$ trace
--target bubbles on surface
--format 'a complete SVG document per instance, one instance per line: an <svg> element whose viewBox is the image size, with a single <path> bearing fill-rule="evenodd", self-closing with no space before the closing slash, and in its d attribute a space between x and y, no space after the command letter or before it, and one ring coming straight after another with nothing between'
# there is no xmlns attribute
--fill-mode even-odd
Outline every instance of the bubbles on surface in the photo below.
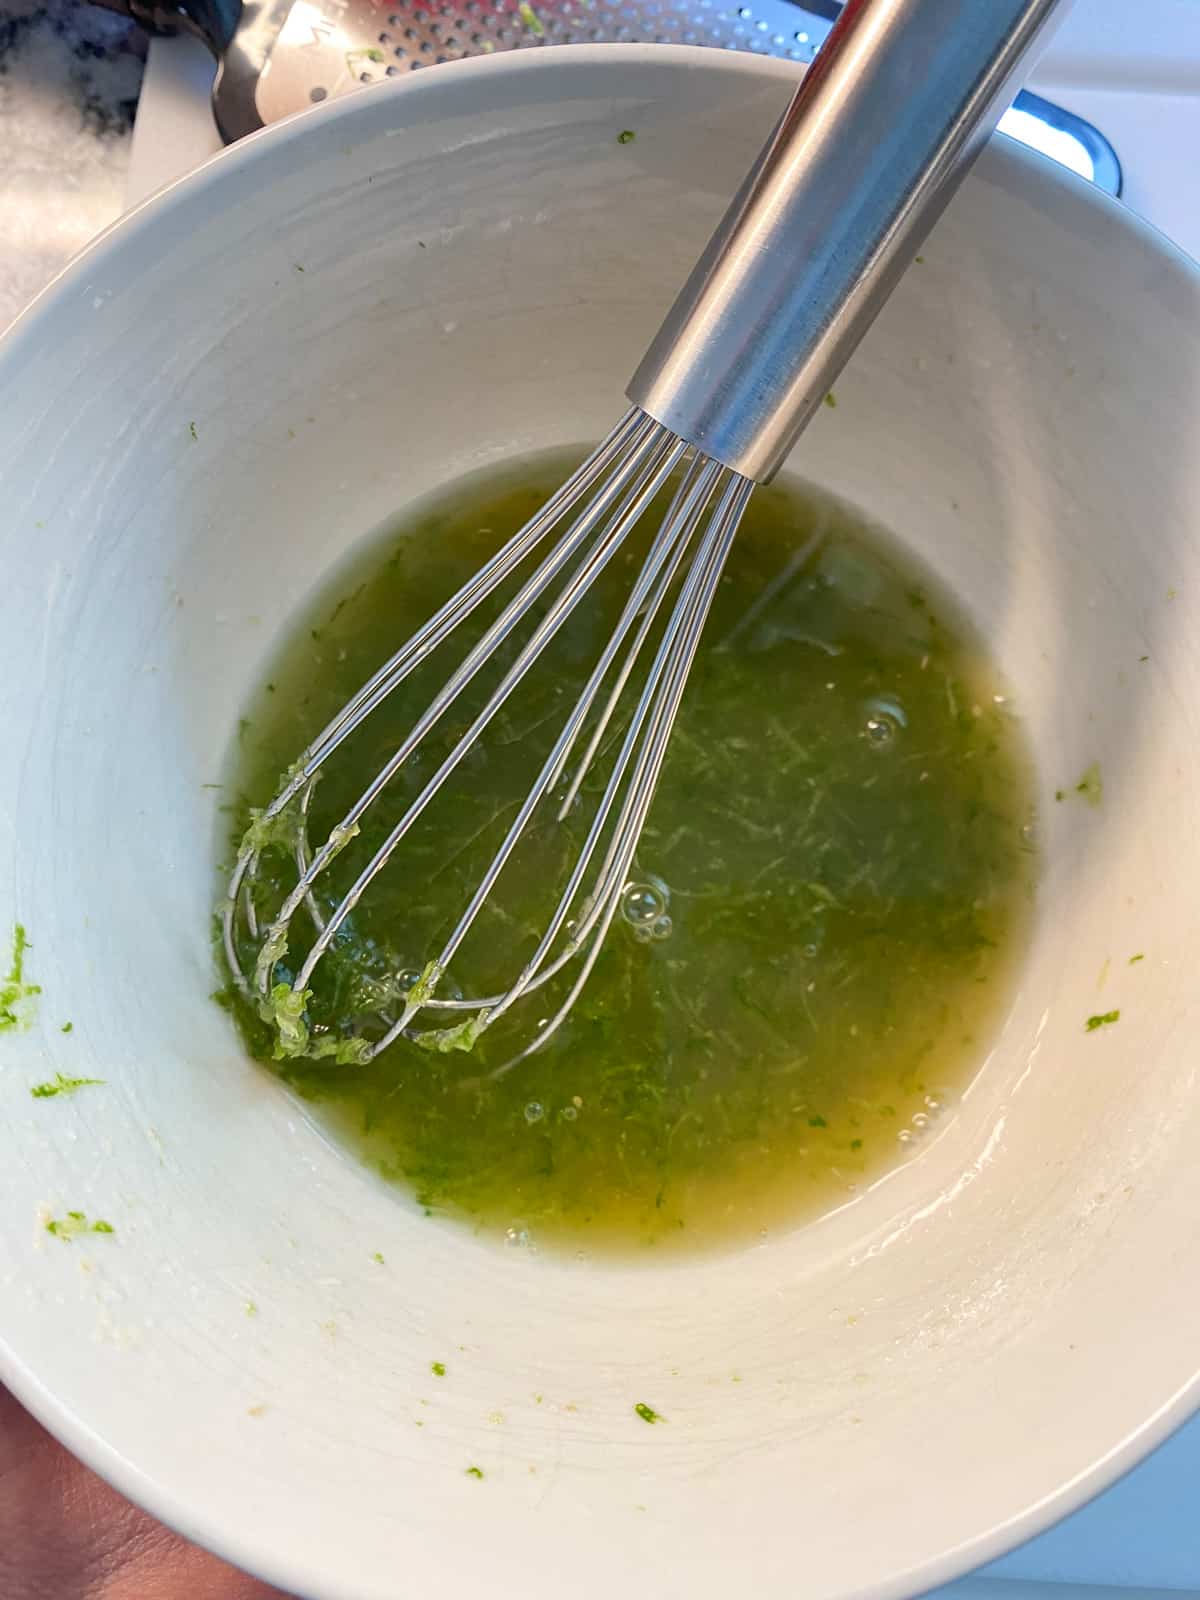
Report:
<svg viewBox="0 0 1200 1600"><path fill-rule="evenodd" d="M932 1135L937 1122L946 1110L945 1101L930 1093L923 1096L924 1109L915 1111L910 1118L909 1125L901 1129L897 1134L898 1141L903 1144L912 1145L926 1136Z"/></svg>
<svg viewBox="0 0 1200 1600"><path fill-rule="evenodd" d="M864 713L863 735L869 744L877 748L885 748L892 745L901 731L907 727L907 714L899 701L893 698L877 697L865 702Z"/></svg>
<svg viewBox="0 0 1200 1600"><path fill-rule="evenodd" d="M647 874L626 884L620 899L620 913L637 943L660 941L669 938L673 930L673 922L669 913L670 889L661 878Z"/></svg>
<svg viewBox="0 0 1200 1600"><path fill-rule="evenodd" d="M443 972L434 989L434 995L438 1000L459 1001L464 999L464 991L449 972ZM396 985L401 995L407 995L420 979L423 970L415 967L403 967L396 971Z"/></svg>
<svg viewBox="0 0 1200 1600"><path fill-rule="evenodd" d="M625 921L634 928L645 927L650 928L667 913L670 902L670 893L665 883L656 877L647 877L640 880L631 880L622 891L620 912Z"/></svg>
<svg viewBox="0 0 1200 1600"><path fill-rule="evenodd" d="M566 807L566 815L578 812L583 804L583 800L580 794L576 793L570 800L569 807L567 803L570 792L569 786L564 784L550 796L550 802L557 812L562 812Z"/></svg>

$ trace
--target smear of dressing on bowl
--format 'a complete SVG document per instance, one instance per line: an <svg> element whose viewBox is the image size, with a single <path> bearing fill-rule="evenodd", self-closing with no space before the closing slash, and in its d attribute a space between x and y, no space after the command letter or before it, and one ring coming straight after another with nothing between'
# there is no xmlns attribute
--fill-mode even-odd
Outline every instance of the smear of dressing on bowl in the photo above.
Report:
<svg viewBox="0 0 1200 1600"><path fill-rule="evenodd" d="M489 1075L513 1055L514 1035L486 1034L472 1052L433 1054L403 1040L369 1065L271 1060L272 1034L245 1006L233 1005L247 1046L295 1089L335 1136L429 1211L457 1216L517 1246L627 1253L732 1246L832 1209L916 1148L981 1060L1006 1004L1029 925L1035 869L1032 771L1023 734L977 635L926 569L845 506L795 481L755 494L716 597L618 920L569 1022L545 1049L498 1078ZM559 452L453 485L339 568L278 644L234 743L232 845L302 749L377 666L528 518L576 462ZM441 945L495 850L616 618L644 546L617 558L397 859L356 910L318 975L307 1022L334 1038L371 1000L411 980ZM581 842L581 825L536 827L439 992L484 995L511 982L534 947ZM324 837L397 745L448 670L437 660L400 687L330 764L313 792L310 837ZM331 869L328 905L346 889L469 720L458 707L386 793ZM255 894L267 914L295 880L286 849L264 853ZM552 1006L522 1001L524 1035Z"/></svg>

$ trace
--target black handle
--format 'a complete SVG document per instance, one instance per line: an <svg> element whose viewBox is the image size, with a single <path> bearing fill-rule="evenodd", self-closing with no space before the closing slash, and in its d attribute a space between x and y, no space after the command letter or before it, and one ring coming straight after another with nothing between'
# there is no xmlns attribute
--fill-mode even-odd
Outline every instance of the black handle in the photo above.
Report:
<svg viewBox="0 0 1200 1600"><path fill-rule="evenodd" d="M202 39L219 61L235 34L242 10L241 0L177 0L160 3L156 0L95 0L98 4L131 18L148 33L155 35L170 35L183 31L190 32Z"/></svg>

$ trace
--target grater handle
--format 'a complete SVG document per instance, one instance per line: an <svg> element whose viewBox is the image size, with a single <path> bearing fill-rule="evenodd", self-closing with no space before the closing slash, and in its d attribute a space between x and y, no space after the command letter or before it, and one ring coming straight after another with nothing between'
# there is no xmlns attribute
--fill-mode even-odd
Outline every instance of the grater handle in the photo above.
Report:
<svg viewBox="0 0 1200 1600"><path fill-rule="evenodd" d="M96 4L130 18L149 34L171 36L182 30L198 36L219 60L233 38L242 12L241 0L93 0Z"/></svg>
<svg viewBox="0 0 1200 1600"><path fill-rule="evenodd" d="M1062 0L850 0L638 368L627 394L634 404L708 455L750 478L765 482L775 474L883 304L1005 108L1017 72Z"/></svg>

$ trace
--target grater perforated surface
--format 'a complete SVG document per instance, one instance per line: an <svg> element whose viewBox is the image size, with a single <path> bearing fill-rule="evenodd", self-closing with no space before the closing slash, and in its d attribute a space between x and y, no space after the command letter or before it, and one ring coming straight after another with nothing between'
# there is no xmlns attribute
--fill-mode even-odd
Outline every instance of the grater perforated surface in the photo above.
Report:
<svg viewBox="0 0 1200 1600"><path fill-rule="evenodd" d="M263 5L248 6L223 63L214 92L214 113L227 141L310 105L433 65L499 51L595 42L682 43L767 55L808 64L826 39L841 8L841 0L265 0ZM1121 164L1103 135L1071 113L1024 92L1000 128L1060 160L1116 196L1121 192Z"/></svg>
<svg viewBox="0 0 1200 1600"><path fill-rule="evenodd" d="M295 0L272 48L256 90L257 112L268 123L306 103L320 101L387 78L472 55L573 43L606 42L682 43L746 51L808 63L828 33L831 22L787 0L761 0L740 4L724 0L453 0L402 4L395 0L346 0L345 4L318 6L307 0Z"/></svg>
<svg viewBox="0 0 1200 1600"><path fill-rule="evenodd" d="M386 27L378 35L386 62L372 64L376 73L392 74L474 53L582 42L672 42L749 49L807 62L815 50L813 27L790 26L798 19L787 16L787 30L749 5L732 6L700 0L678 7L647 0L640 4L614 3L610 0L553 0L536 7L528 0L465 0L459 5L416 6L388 14Z"/></svg>

